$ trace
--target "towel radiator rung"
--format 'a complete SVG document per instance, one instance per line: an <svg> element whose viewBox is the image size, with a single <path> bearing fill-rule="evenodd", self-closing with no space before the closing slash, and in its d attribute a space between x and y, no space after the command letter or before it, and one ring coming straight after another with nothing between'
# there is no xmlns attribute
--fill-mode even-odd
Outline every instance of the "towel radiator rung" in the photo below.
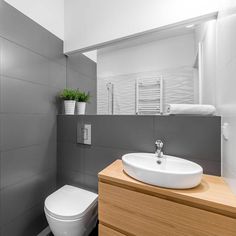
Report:
<svg viewBox="0 0 236 236"><path fill-rule="evenodd" d="M160 77L156 78L137 79L136 82L136 114L140 114L140 115L144 113L147 114L163 114L163 80L161 75Z"/></svg>

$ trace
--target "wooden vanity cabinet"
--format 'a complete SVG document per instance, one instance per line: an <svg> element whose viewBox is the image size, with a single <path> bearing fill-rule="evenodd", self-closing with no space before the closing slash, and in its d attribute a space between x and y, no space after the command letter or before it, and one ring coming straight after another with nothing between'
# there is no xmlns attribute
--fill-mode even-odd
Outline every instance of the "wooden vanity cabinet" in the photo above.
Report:
<svg viewBox="0 0 236 236"><path fill-rule="evenodd" d="M202 183L198 187L188 190L175 190L160 188L142 183L131 178L124 173L121 161L118 160L99 173L99 236L121 236L125 235L150 236L236 236L236 198L225 183L222 178L213 176L204 176Z"/></svg>

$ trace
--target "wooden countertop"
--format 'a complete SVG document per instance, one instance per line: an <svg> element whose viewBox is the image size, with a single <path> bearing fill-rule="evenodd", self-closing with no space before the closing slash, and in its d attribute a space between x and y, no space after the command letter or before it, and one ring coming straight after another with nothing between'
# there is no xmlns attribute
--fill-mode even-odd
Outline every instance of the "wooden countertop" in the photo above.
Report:
<svg viewBox="0 0 236 236"><path fill-rule="evenodd" d="M146 184L136 180L128 176L123 170L122 160L117 160L107 167L98 174L99 180L101 182L107 183L143 193L144 193L162 198L201 209L228 216L236 219L236 196L232 192L227 184L222 177L213 176L209 175L204 175L201 184L193 189L181 190L170 189L162 188Z"/></svg>

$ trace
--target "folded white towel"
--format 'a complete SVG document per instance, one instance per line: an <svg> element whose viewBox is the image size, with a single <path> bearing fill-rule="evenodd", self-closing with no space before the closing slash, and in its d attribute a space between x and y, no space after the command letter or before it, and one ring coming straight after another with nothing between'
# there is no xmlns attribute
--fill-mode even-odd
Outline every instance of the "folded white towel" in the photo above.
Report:
<svg viewBox="0 0 236 236"><path fill-rule="evenodd" d="M216 110L214 106L210 105L191 104L169 104L167 107L167 113L168 115L175 114L180 114L197 115L214 115Z"/></svg>

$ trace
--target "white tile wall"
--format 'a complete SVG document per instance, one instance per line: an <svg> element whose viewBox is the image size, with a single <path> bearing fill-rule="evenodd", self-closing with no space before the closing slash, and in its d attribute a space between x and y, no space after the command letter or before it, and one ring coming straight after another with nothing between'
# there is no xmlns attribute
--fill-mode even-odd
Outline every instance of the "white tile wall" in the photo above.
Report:
<svg viewBox="0 0 236 236"><path fill-rule="evenodd" d="M136 79L156 77L163 77L163 92L164 112L167 104L172 103L194 103L194 77L193 75L194 69L186 66L178 68L159 71L142 72L133 74L129 74L117 76L105 77L98 77L97 84L97 110L98 114L108 114L108 93L106 85L109 82L113 83L114 87L114 114L135 114L135 85Z"/></svg>

